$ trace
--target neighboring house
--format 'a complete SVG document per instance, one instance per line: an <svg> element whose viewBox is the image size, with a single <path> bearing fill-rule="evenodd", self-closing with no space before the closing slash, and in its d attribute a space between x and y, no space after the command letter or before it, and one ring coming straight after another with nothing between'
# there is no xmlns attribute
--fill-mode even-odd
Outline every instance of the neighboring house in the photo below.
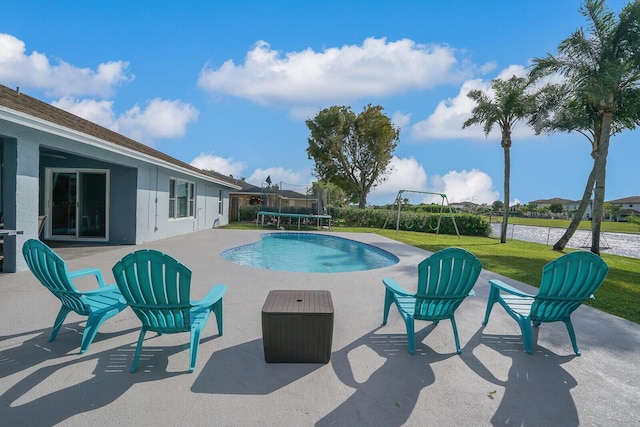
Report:
<svg viewBox="0 0 640 427"><path fill-rule="evenodd" d="M100 242L114 244L137 244L171 237L228 223L229 191L242 188L226 176L201 170L138 142L0 84L0 156L2 167L0 175L0 209L4 216L4 228L22 230L24 234L4 239L4 271L19 271L27 268L21 253L22 242L38 236L38 216L46 215L42 238L49 240Z"/></svg>
<svg viewBox="0 0 640 427"><path fill-rule="evenodd" d="M633 215L640 216L640 196L632 196L629 197L608 201L608 203L618 206L621 208L620 212L618 213L619 219L623 219L628 216Z"/></svg>
<svg viewBox="0 0 640 427"><path fill-rule="evenodd" d="M458 213L465 213L463 212L471 213L475 213L479 211L483 208L489 209L488 205L483 205L472 202L466 201L464 202L459 202L451 203L448 205L451 209L456 211Z"/></svg>
<svg viewBox="0 0 640 427"><path fill-rule="evenodd" d="M559 214L562 217L567 218L571 218L576 211L577 211L580 204L581 200L571 200L559 198L554 198L550 199L544 199L536 200L529 202L529 205L535 205L539 209L549 209L552 204L559 204L563 206L563 212ZM587 207L583 215L583 219L587 220L591 218L592 207L590 203ZM549 214L554 215L550 212L549 210Z"/></svg>
<svg viewBox="0 0 640 427"><path fill-rule="evenodd" d="M230 210L230 222L239 221L240 217L240 208L246 206L258 205L268 210L279 210L283 208L315 209L316 203L315 196L309 196L290 190L281 190L271 187L259 187L242 180L232 180L241 189L230 192L231 205Z"/></svg>

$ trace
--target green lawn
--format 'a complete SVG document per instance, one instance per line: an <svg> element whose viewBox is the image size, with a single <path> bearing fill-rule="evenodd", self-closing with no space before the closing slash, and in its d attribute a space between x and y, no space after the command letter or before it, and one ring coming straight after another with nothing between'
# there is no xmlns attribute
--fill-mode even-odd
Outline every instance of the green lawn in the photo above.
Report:
<svg viewBox="0 0 640 427"><path fill-rule="evenodd" d="M509 240L506 244L500 244L498 239L490 238L463 236L459 239L455 236L403 231L396 234L395 230L388 230L365 228L341 228L332 229L341 232L366 232L375 233L432 252L448 247L455 246L464 248L475 254L481 261L485 269L537 287L540 281L542 268L545 264L561 255L546 245L513 240ZM640 324L640 260L621 256L602 254L602 257L609 266L609 273L604 283L596 293L596 299L588 301L587 304L604 311ZM255 229L255 224L242 224L234 223L227 228Z"/></svg>

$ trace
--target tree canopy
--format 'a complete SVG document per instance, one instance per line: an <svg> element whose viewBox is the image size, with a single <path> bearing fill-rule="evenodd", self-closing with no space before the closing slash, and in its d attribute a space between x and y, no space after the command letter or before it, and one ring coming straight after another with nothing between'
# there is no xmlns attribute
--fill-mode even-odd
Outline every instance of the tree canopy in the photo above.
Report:
<svg viewBox="0 0 640 427"><path fill-rule="evenodd" d="M350 195L357 196L359 207L365 208L367 196L372 189L386 179L393 153L398 144L400 131L383 112L383 107L368 104L358 116L347 106L333 106L322 110L312 119L307 120L306 124L310 131L307 152L309 159L315 160L315 175L321 180L333 183Z"/></svg>

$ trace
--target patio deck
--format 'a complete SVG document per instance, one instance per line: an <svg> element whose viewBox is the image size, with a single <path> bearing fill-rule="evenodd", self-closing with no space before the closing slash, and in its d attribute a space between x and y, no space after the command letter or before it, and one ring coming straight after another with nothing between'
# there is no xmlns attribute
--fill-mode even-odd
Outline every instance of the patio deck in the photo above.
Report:
<svg viewBox="0 0 640 427"><path fill-rule="evenodd" d="M141 247L160 249L183 261L193 270L192 297L197 300L216 282L229 286L224 298L224 336L218 336L213 318L204 330L195 373L188 374L188 334L155 336L148 333L137 373L129 372L140 323L129 308L103 324L87 354L78 355L82 318L71 314L54 343L46 342L60 304L29 272L0 275L0 410L3 425L128 425L315 426L486 425L568 426L587 425L640 425L640 326L583 305L573 316L582 357L574 357L564 324L542 325L533 356L525 354L517 325L497 306L487 327L481 325L489 289L488 278L501 277L484 269L475 288L477 297L465 299L456 316L463 353L457 356L450 323L444 320L438 327L426 322L416 322L416 355L409 355L403 321L393 307L387 325L381 328L384 288L380 279L391 276L410 290L415 288L417 264L429 253L374 234L356 233L332 233L378 246L396 254L402 262L384 269L338 274L277 272L241 267L218 257L224 249L258 240L262 231L213 229L138 246L56 248L72 270L87 267L101 267L106 281L113 284L111 266L126 253ZM335 311L332 352L329 364L268 364L264 361L261 333L261 308L270 289L315 289L331 291Z"/></svg>

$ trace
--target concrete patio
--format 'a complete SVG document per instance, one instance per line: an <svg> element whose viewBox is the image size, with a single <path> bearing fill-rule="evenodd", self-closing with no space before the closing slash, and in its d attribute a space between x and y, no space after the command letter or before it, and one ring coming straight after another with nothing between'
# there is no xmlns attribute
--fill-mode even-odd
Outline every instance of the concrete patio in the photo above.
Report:
<svg viewBox="0 0 640 427"><path fill-rule="evenodd" d="M139 246L56 247L71 270L100 266L107 282L113 283L111 266L127 253L144 246L171 254L193 269L192 297L199 300L215 282L229 286L224 298L224 336L218 336L215 320L211 319L204 331L195 372L188 374L188 334L156 336L148 333L137 373L129 373L140 324L130 308L104 323L87 354L78 354L84 318L70 314L55 342L47 342L60 303L28 272L0 275L0 419L3 426L78 425L359 426L462 426L503 425L534 426L640 426L640 326L583 305L573 316L581 357L574 356L564 324L544 324L539 330L534 356L525 354L517 324L497 305L486 328L481 326L489 287L488 279L499 276L484 269L475 287L477 297L467 298L456 314L463 354L457 356L450 323L416 322L416 355L409 355L403 321L393 307L387 326L381 327L384 288L380 279L391 276L411 291L415 288L417 265L429 253L374 234L331 233L375 245L396 254L402 261L391 267L361 272L329 274L269 271L238 266L219 257L224 249L258 240L261 231L213 229ZM335 312L332 352L329 364L267 364L264 360L261 333L261 308L269 291L276 289L318 289L331 291ZM503 278L507 282L534 292L534 288ZM82 281L78 287L85 289L94 285Z"/></svg>

